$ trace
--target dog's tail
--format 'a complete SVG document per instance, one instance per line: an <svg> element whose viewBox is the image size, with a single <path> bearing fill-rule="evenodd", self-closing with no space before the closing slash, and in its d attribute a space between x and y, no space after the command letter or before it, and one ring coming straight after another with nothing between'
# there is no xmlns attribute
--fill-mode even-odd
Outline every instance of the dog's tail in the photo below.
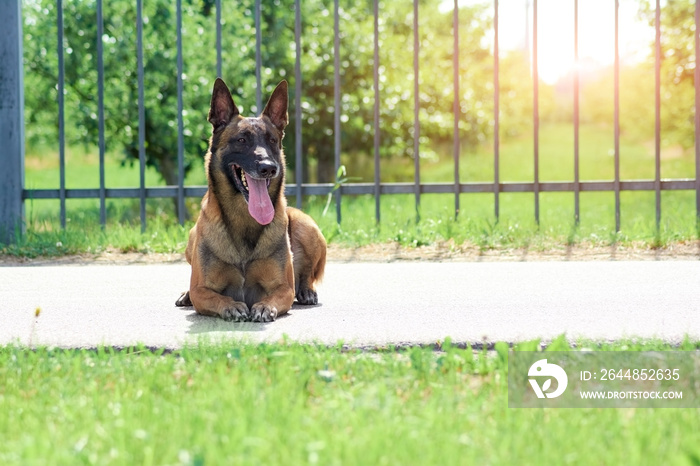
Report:
<svg viewBox="0 0 700 466"><path fill-rule="evenodd" d="M322 246L321 251L318 260L314 266L313 273L314 273L315 283L319 283L322 282L324 276L326 261L327 247L324 240L323 248Z"/></svg>

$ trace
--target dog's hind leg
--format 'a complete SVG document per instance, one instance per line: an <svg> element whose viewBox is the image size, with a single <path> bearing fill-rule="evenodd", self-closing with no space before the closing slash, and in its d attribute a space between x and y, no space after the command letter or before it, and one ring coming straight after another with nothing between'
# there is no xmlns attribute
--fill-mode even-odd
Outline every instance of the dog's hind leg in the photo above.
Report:
<svg viewBox="0 0 700 466"><path fill-rule="evenodd" d="M185 255L187 262L191 264L192 262L192 256L196 234L196 225L189 231L188 243L186 248ZM189 307L193 306L190 297L189 291L187 291L182 293L178 299L176 300L175 305L179 307Z"/></svg>
<svg viewBox="0 0 700 466"><path fill-rule="evenodd" d="M190 299L189 291L187 291L182 293L180 297L176 300L175 305L179 307L188 307L192 306L192 303Z"/></svg>
<svg viewBox="0 0 700 466"><path fill-rule="evenodd" d="M295 283L295 292L297 303L307 305L313 305L319 303L315 285L321 281L324 273L326 258L326 242L320 230L311 217L294 208L288 208L290 242L293 255L293 263Z"/></svg>

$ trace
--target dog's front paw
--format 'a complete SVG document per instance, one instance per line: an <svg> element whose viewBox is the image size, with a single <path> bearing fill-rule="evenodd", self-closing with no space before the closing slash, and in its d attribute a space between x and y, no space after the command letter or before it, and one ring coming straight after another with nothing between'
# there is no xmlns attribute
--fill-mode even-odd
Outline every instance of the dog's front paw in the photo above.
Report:
<svg viewBox="0 0 700 466"><path fill-rule="evenodd" d="M243 322L248 320L249 309L245 303L241 302L235 302L228 308L227 308L222 312L221 317L226 321Z"/></svg>
<svg viewBox="0 0 700 466"><path fill-rule="evenodd" d="M278 314L277 309L273 306L261 303L257 303L252 306L250 314L250 320L253 322L271 322L275 320Z"/></svg>
<svg viewBox="0 0 700 466"><path fill-rule="evenodd" d="M296 295L296 299L299 304L306 305L316 305L318 302L318 297L317 292L311 289L300 289Z"/></svg>

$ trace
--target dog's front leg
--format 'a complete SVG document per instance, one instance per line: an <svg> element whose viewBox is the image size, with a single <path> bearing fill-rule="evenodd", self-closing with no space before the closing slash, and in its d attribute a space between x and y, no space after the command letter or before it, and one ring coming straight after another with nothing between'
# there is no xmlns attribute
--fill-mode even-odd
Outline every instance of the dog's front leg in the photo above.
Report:
<svg viewBox="0 0 700 466"><path fill-rule="evenodd" d="M254 262L246 275L246 283L255 283L260 291L260 296L250 310L250 320L256 322L273 322L277 317L286 313L291 307L294 300L294 276L290 254L287 260L281 264L277 259L267 259Z"/></svg>
<svg viewBox="0 0 700 466"><path fill-rule="evenodd" d="M201 315L218 316L228 321L247 321L249 312L247 305L243 302L237 301L231 297L221 294L227 286L233 286L240 289L243 284L243 276L239 273L231 273L230 269L221 268L221 269L212 268L207 279L200 268L193 264L189 295L190 300L195 309Z"/></svg>
<svg viewBox="0 0 700 466"><path fill-rule="evenodd" d="M204 286L196 286L191 288L189 293L190 299L197 313L210 316L218 316L227 321L243 322L248 320L249 309L244 302L235 301L233 298L223 295L211 289Z"/></svg>
<svg viewBox="0 0 700 466"><path fill-rule="evenodd" d="M253 305L249 314L252 322L269 322L273 321L279 316L288 312L294 300L294 289L286 285L283 285L274 290L272 294Z"/></svg>

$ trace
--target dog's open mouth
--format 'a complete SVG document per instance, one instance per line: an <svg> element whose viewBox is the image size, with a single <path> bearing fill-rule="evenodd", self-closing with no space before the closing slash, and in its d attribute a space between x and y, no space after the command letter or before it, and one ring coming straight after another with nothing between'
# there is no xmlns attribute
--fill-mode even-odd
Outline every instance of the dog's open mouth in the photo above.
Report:
<svg viewBox="0 0 700 466"><path fill-rule="evenodd" d="M270 184L271 179L260 179L244 172L242 168L236 164L232 164L233 177L237 188L243 194L248 206L249 213L257 222L263 225L267 225L273 220L275 212L273 205L268 192L268 188Z"/></svg>

